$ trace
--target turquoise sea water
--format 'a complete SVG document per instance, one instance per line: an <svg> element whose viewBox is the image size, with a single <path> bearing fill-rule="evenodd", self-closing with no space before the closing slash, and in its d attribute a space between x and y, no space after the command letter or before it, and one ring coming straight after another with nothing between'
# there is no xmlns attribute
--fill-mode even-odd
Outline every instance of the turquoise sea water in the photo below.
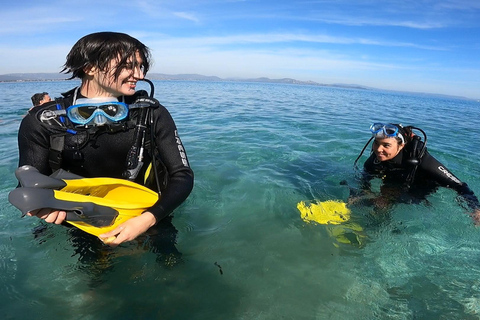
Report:
<svg viewBox="0 0 480 320"><path fill-rule="evenodd" d="M353 162L369 137L368 127L373 121L398 122L419 126L427 132L429 151L480 195L480 159L479 124L480 106L479 102L388 92L277 84L155 81L157 98L168 108L176 122L196 177L194 190L186 202L176 210L172 225L178 230L176 247L182 254L181 262L168 266L157 262L155 254L133 242L106 252L102 260L84 261L76 248L75 235L61 226L44 226L35 218L20 218L20 213L7 202L8 193L17 183L13 174L18 162L16 135L22 116L30 106L30 95L47 90L53 97L75 86L75 81L60 82L0 83L0 202L0 318L8 319L478 319L480 315L480 228L475 228L453 190L441 189L419 204L397 204L390 209L386 219L372 219L372 208L362 204L352 206L352 220L362 227L362 246L340 243L329 232L327 226L305 223L295 206L300 201L348 200L349 190L342 180L355 188Z"/></svg>

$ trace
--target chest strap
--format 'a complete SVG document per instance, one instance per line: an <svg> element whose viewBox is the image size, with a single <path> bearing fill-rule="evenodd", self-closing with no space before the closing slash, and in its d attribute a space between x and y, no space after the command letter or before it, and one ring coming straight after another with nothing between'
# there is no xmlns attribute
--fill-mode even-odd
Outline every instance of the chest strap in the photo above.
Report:
<svg viewBox="0 0 480 320"><path fill-rule="evenodd" d="M51 135L50 138L49 160L49 164L53 172L61 168L62 160L62 152L64 148L65 140L65 134L58 134L54 135Z"/></svg>

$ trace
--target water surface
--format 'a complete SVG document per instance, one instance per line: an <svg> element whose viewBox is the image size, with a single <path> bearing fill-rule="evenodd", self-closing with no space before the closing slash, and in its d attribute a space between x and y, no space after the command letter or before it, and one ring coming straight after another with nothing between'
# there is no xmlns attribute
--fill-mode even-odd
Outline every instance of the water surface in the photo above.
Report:
<svg viewBox="0 0 480 320"><path fill-rule="evenodd" d="M13 174L18 162L16 135L21 119L30 106L30 95L46 90L54 97L78 84L74 81L50 82L0 83L0 154L0 222L0 307L2 318L125 319L478 319L480 312L480 230L473 226L455 192L442 188L420 204L397 204L388 211L389 219L372 220L372 207L358 205L352 207L353 221L363 228L361 246L339 243L326 226L304 223L295 206L300 201L347 200L350 187L357 184L352 164L369 137L368 128L373 121L396 122L421 127L428 133L428 150L480 195L479 102L368 90L341 89L317 86L224 82L155 81L157 98L168 108L175 120L195 175L195 187L187 201L176 210L172 224L178 230L176 248L182 255L181 261L173 264L159 263L156 254L136 241L112 250L103 250L100 258L87 259L75 232L59 226L44 226L36 219L23 217L7 201L8 193L17 183Z"/></svg>

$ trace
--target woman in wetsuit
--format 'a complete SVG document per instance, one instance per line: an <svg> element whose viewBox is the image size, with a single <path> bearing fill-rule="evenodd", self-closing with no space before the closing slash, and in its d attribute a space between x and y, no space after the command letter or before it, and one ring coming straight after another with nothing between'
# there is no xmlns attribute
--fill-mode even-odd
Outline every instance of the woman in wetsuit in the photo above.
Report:
<svg viewBox="0 0 480 320"><path fill-rule="evenodd" d="M472 210L470 214L474 220L475 224L480 224L480 204L478 199L466 183L457 178L454 174L428 152L426 148L426 136L422 129L411 127L404 127L398 124L390 124L374 123L370 128L373 140L372 153L364 164L364 189L370 189L370 180L379 176L383 181L381 188L382 194L380 202L387 204L392 200L397 200L407 194L413 195L419 200L434 191L440 186L454 189L466 202L468 207ZM414 134L413 130L418 130L424 134L424 141L421 141L420 136Z"/></svg>
<svg viewBox="0 0 480 320"><path fill-rule="evenodd" d="M103 238L116 238L108 244L112 246L135 239L165 218L188 197L193 187L193 174L175 124L167 109L144 91L136 91L137 82L143 80L150 66L150 51L142 42L126 34L113 32L100 32L87 35L76 42L68 55L62 72L71 73L71 78L81 78L80 86L65 93L64 97L32 109L22 121L18 134L19 152L19 166L30 165L47 175L60 168L86 178L101 177L122 178L146 185L162 193L159 201L141 215L128 220L112 231L104 234ZM45 208L27 213L50 223L63 224L67 212ZM163 165L146 170L152 162ZM164 173L162 180L158 174L161 169ZM157 172L153 178L146 172ZM158 182L149 184L152 179Z"/></svg>

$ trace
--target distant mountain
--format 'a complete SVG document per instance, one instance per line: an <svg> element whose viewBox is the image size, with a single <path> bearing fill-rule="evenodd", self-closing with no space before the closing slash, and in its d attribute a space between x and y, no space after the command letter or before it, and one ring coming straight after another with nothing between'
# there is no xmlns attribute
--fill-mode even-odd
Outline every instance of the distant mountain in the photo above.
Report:
<svg viewBox="0 0 480 320"><path fill-rule="evenodd" d="M336 85L322 84L312 81L302 81L294 79L289 78L275 79L271 79L266 77L254 78L229 78L225 79L214 76L207 76L196 74L186 74L170 75L158 73L149 73L148 78L152 80L171 80L204 81L233 81L250 82L273 83L296 84L307 85L330 86L349 88L367 89L367 87L363 87L358 85Z"/></svg>
<svg viewBox="0 0 480 320"><path fill-rule="evenodd" d="M60 80L66 80L69 76L64 74L56 73L14 73L12 74L6 74L0 75L0 82L17 81L39 81Z"/></svg>
<svg viewBox="0 0 480 320"><path fill-rule="evenodd" d="M149 73L147 78L153 80L188 81L215 81L219 82L230 81L247 82L270 83L276 83L291 84L304 85L321 86L343 88L369 90L380 90L375 88L354 84L324 84L311 81L302 81L290 78L272 79L265 77L244 79L240 78L229 78L225 79L215 76L207 76L196 74L182 74L172 75L157 73ZM69 75L57 73L13 73L0 75L0 82L36 81L53 81L66 80ZM435 96L441 98L452 98L466 100L473 100L465 97L417 92L409 92L386 90L391 92L406 93L429 96Z"/></svg>
<svg viewBox="0 0 480 320"><path fill-rule="evenodd" d="M266 77L242 79L240 78L231 78L225 79L215 76L207 76L196 74L182 74L172 75L157 73L149 73L148 78L152 80L166 80L189 81L236 81L249 82L272 83L297 84L304 85L332 86L337 87L365 89L368 88L357 85L348 85L334 84L336 85L322 84L311 81L302 81L290 78L272 79ZM56 73L14 73L12 74L6 74L0 75L0 82L25 81L50 81L67 80L68 75Z"/></svg>
<svg viewBox="0 0 480 320"><path fill-rule="evenodd" d="M196 74L182 74L172 75L157 73L148 73L148 79L153 80L163 80L196 81L225 81L224 79L214 76L207 76Z"/></svg>

